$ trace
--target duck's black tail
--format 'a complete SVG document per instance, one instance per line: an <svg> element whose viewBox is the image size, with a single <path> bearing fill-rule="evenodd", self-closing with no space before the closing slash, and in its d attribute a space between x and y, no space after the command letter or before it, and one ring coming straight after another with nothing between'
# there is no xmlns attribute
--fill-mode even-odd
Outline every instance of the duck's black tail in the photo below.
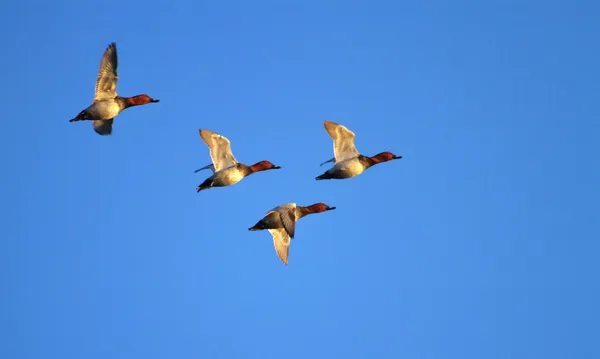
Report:
<svg viewBox="0 0 600 359"><path fill-rule="evenodd" d="M264 220L261 220L254 225L254 226L249 228L248 230L251 231L263 230L266 229L265 225L263 221Z"/></svg>
<svg viewBox="0 0 600 359"><path fill-rule="evenodd" d="M321 175L316 177L315 179L318 180L325 180L330 179L332 178L330 174L327 172L326 172Z"/></svg>
<svg viewBox="0 0 600 359"><path fill-rule="evenodd" d="M199 192L206 189L210 188L212 185L212 181L210 178L206 180L196 188L196 191Z"/></svg>
<svg viewBox="0 0 600 359"><path fill-rule="evenodd" d="M88 116L85 110L83 110L75 117L68 122L73 122L77 121L84 120L88 119Z"/></svg>

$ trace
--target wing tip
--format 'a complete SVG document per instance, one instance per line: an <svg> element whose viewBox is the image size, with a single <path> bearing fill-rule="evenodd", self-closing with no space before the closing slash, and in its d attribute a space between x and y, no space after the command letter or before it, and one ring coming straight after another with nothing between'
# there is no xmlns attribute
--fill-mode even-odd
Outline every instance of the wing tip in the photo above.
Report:
<svg viewBox="0 0 600 359"><path fill-rule="evenodd" d="M206 135L211 136L213 134L217 134L213 131L212 131L205 129L199 129L199 132L200 136Z"/></svg>
<svg viewBox="0 0 600 359"><path fill-rule="evenodd" d="M209 141L208 140L210 137L211 131L204 129L199 129L198 134L199 132L199 136L205 141Z"/></svg>
<svg viewBox="0 0 600 359"><path fill-rule="evenodd" d="M327 120L325 120L324 123L324 127L327 133L333 138L336 132L336 129L341 126L337 123Z"/></svg>
<svg viewBox="0 0 600 359"><path fill-rule="evenodd" d="M206 144L209 148L212 148L217 142L214 141L219 141L220 138L227 140L226 138L213 131L208 130L204 129L199 129L199 134L201 138Z"/></svg>
<svg viewBox="0 0 600 359"><path fill-rule="evenodd" d="M287 266L288 264L288 257L289 253L281 253L283 254L277 253L279 258L283 264Z"/></svg>
<svg viewBox="0 0 600 359"><path fill-rule="evenodd" d="M117 48L116 42L111 42L107 47L105 51L105 54L109 54L110 53L114 54L114 56L116 56Z"/></svg>

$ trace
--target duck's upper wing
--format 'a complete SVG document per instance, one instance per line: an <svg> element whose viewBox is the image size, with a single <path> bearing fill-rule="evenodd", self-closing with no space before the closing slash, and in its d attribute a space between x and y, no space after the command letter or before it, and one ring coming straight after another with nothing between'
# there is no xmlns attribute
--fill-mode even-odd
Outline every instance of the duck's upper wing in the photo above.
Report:
<svg viewBox="0 0 600 359"><path fill-rule="evenodd" d="M238 163L231 151L230 141L223 136L211 131L200 129L199 132L200 136L209 148L211 157L214 167L215 172L234 166Z"/></svg>
<svg viewBox="0 0 600 359"><path fill-rule="evenodd" d="M269 229L269 232L272 233L275 250L278 256L285 265L289 264L288 263L288 259L290 242L290 237L284 228L280 228L276 229Z"/></svg>
<svg viewBox="0 0 600 359"><path fill-rule="evenodd" d="M334 146L335 164L336 164L345 160L357 157L359 154L354 144L355 134L342 125L329 121L325 120L324 125L325 129L333 140Z"/></svg>
<svg viewBox="0 0 600 359"><path fill-rule="evenodd" d="M294 238L295 233L296 211L296 205L293 203L283 205L279 206L267 213L269 214L273 212L277 212L279 214L283 227L290 238Z"/></svg>
<svg viewBox="0 0 600 359"><path fill-rule="evenodd" d="M118 64L116 43L111 43L106 50L102 58L100 65L96 84L94 101L98 101L115 98L117 95L116 87L118 78L117 67Z"/></svg>

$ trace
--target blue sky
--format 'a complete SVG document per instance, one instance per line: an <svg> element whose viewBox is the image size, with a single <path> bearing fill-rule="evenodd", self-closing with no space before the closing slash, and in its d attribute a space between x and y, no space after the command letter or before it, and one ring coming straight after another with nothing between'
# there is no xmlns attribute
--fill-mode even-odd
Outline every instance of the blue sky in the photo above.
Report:
<svg viewBox="0 0 600 359"><path fill-rule="evenodd" d="M524 1L451 2L339 1L149 2L10 2L0 16L3 45L2 132L4 214L0 247L0 358L74 358L589 358L598 357L600 221L598 97L600 93L599 3L590 1ZM113 137L97 136L88 122L67 122L91 102L100 58L107 45L116 40L119 53L119 95L146 93L162 102L127 110L116 118ZM405 158L381 165L350 181L314 181L326 169L318 164L332 157L332 144L322 125L325 118L343 124L356 133L357 150L367 155L389 150ZM209 173L192 171L211 162L208 151L197 134L202 127L229 137L236 159L249 164L266 158L283 169L256 174L231 187L194 192ZM338 210L303 218L297 225L287 268L277 259L269 233L247 231L270 208L289 201L304 205L324 201Z"/></svg>

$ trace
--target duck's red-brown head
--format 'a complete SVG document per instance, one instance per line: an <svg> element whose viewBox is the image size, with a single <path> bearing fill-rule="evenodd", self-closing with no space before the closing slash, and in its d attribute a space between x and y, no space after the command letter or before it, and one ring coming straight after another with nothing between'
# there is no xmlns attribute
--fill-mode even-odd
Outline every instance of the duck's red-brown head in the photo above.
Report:
<svg viewBox="0 0 600 359"><path fill-rule="evenodd" d="M336 209L336 207L332 207L327 205L323 203L315 203L315 204L308 206L304 207L304 211L308 214L314 213L318 213L322 212Z"/></svg>
<svg viewBox="0 0 600 359"><path fill-rule="evenodd" d="M268 170L275 169L280 169L280 166L277 166L268 161L264 160L266 161L261 161L249 167L251 171L251 173Z"/></svg>
<svg viewBox="0 0 600 359"><path fill-rule="evenodd" d="M160 101L158 99L154 99L145 94L141 94L141 95L134 96L126 99L129 106L135 106L142 105L150 103L155 103Z"/></svg>
<svg viewBox="0 0 600 359"><path fill-rule="evenodd" d="M378 154L369 158L371 160L373 165L379 163L402 158L402 156L397 156L390 152L382 152Z"/></svg>

